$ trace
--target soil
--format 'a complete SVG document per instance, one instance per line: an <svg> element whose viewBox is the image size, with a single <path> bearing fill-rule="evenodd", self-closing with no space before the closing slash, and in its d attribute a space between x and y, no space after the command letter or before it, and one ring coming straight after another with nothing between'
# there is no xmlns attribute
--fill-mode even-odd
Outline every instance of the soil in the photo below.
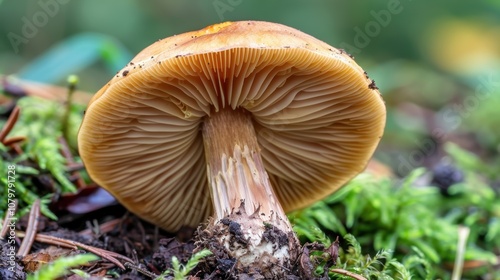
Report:
<svg viewBox="0 0 500 280"><path fill-rule="evenodd" d="M25 279L27 274L23 271L23 267L20 263L19 260L12 256L10 248L12 246L5 241L0 239L0 279L10 279L14 280L21 279Z"/></svg>
<svg viewBox="0 0 500 280"><path fill-rule="evenodd" d="M134 216L129 214L121 206L113 206L83 215L68 214L60 216L57 223L43 216L40 217L37 232L52 236L74 241L120 254L126 256L140 264L138 268L158 275L164 270L170 267L171 256L177 256L182 263L189 259L194 247L193 242L186 240L186 236L192 236L193 229L185 229L180 232L178 237L169 234L158 230L152 225L142 221ZM142 274L133 268L123 271L104 259L91 266L81 269L91 275L98 271L101 275L103 270L107 272L115 272L120 275L119 279L151 279L151 277ZM7 256L2 252L0 271L0 279L25 279L25 262L21 259L16 259L16 270L15 275L6 270L9 266ZM49 245L38 242L34 242L28 258L50 247ZM118 221L114 227L103 232L96 230L95 224L100 225L118 218ZM26 231L27 217L23 217L16 226L19 231ZM6 243L2 242L2 250L7 250ZM185 244L179 240L187 241ZM102 213L110 213L105 215Z"/></svg>
<svg viewBox="0 0 500 280"><path fill-rule="evenodd" d="M312 264L309 252L312 247L303 247L291 236L273 225L264 223L260 220L249 223L255 228L264 227L262 242L271 244L274 252L285 246L292 249L294 261L289 261L283 264L273 259L272 254L260 258L255 266L242 266L219 242L221 238L229 236L231 243L246 250L251 246L245 236L243 228L248 228L250 217L259 215L249 215L241 211L237 211L215 224L212 228L202 225L197 229L184 227L175 234L165 232L151 224L141 220L101 192L99 187L92 185L81 189L75 194L54 196L49 207L59 220L53 221L42 215L38 218L36 234L72 241L108 251L126 257L133 262L120 261L125 270L105 258L79 269L99 279L105 276L128 280L154 279L164 271L172 267L172 257L176 257L182 264L187 263L193 253L207 247L213 254L203 259L191 272L189 279L327 279L313 275L313 268L317 263ZM35 241L28 254L23 258L18 257L11 260L8 250L17 252L22 239L16 238L12 245L0 240L2 253L0 259L0 279L26 279L27 274L35 271L44 264L61 257L85 253L85 250L63 249L56 246ZM27 214L15 223L17 231L26 232L29 218ZM51 184L37 182L37 190L43 193L49 193ZM66 279L76 280L82 277L70 274ZM10 250L10 246L14 246L16 250ZM171 276L164 279L173 279Z"/></svg>
<svg viewBox="0 0 500 280"><path fill-rule="evenodd" d="M171 261L173 256L177 257L181 263L185 264L194 252L201 250L200 236L204 236L205 240L211 240L206 235L214 236L200 227L195 235L194 229L188 228L183 229L176 235L169 234L144 221L128 213L125 209L118 205L114 205L82 216L69 213L60 216L59 222L54 222L43 216L39 217L38 233L76 241L95 247L100 248L126 256L135 261L133 265L126 265L127 271L122 270L106 260L101 260L80 269L96 277L119 275L118 279L136 280L151 279L165 270L171 268ZM267 279L258 271L245 271L234 269L238 266L236 259L229 257L227 252L213 244L202 244L212 250L214 254L204 259L200 263L191 273L190 279ZM29 255L24 258L16 258L14 262L14 268L8 269L12 266L6 253L10 245L0 239L1 250L0 265L0 279L26 279L26 271L33 270L33 262L41 262L39 258L46 257L49 261L58 257L83 253L83 250L56 250L55 246L45 244L35 241ZM294 265L293 269L285 273L286 277L279 279L329 279L312 276L312 264L309 257L309 249L318 249L319 244L315 246L306 245L301 251L301 257ZM232 238L244 246L246 241L242 239L238 223L228 218L221 223L228 227ZM274 240L281 244L287 242L287 238L280 230L268 226L263 238ZM19 231L26 231L27 217L24 217L18 221L16 226ZM115 221L114 226L105 228L99 231L97 225L102 225ZM72 280L82 279L75 275L67 277Z"/></svg>

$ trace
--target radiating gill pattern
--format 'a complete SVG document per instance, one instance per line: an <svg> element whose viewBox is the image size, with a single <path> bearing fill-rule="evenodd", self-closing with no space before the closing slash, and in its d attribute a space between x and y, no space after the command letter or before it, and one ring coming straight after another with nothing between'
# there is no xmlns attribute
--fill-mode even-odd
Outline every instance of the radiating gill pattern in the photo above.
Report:
<svg viewBox="0 0 500 280"><path fill-rule="evenodd" d="M124 205L141 204L142 217L148 220L162 221L164 228L174 231L184 224L195 226L206 219L213 211L208 190L200 127L204 119L222 107L243 108L252 113L262 157L277 196L286 212L301 207L320 197L324 197L333 191L329 185L341 185L363 169L375 147L374 143L381 137L385 114L379 109L384 106L378 92L368 88L369 80L352 64L300 48L278 49L235 48L222 51L173 57L156 64L151 64L111 84L90 106L92 123L101 123L102 129L83 124L81 134L88 134L87 138L96 137L99 141L82 141L81 145L85 154L93 159L95 165L90 174L98 183L120 191L112 191Z"/></svg>

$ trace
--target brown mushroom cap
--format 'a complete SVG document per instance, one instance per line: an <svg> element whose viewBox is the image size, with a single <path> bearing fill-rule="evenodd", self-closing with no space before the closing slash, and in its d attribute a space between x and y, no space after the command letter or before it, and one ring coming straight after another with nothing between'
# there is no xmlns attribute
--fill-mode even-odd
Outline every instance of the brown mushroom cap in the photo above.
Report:
<svg viewBox="0 0 500 280"><path fill-rule="evenodd" d="M365 73L347 54L295 29L274 23L250 21L224 23L160 40L140 52L134 59L94 96L88 108L78 136L80 153L90 175L96 182L111 192L123 205L143 218L173 232L183 225L197 226L213 212L207 180L202 138L200 127L205 118L222 107L241 108L251 112L264 163L278 198L285 211L302 208L332 193L354 176L363 170L382 136L385 123L385 106L379 93Z"/></svg>

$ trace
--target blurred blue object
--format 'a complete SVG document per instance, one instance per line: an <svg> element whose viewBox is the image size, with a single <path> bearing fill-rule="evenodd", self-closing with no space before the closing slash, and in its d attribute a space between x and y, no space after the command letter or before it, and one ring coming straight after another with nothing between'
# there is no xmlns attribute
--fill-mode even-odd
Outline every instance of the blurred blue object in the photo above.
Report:
<svg viewBox="0 0 500 280"><path fill-rule="evenodd" d="M68 75L75 73L98 61L102 60L111 73L115 73L125 66L132 59L132 54L119 42L112 37L96 33L82 33L69 38L56 45L25 67L18 73L18 78L52 84L66 79Z"/></svg>

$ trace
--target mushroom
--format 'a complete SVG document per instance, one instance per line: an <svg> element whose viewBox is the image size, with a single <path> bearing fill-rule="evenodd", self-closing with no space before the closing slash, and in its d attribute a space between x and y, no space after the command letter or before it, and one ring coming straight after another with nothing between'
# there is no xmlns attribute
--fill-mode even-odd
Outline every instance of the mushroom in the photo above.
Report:
<svg viewBox="0 0 500 280"><path fill-rule="evenodd" d="M254 21L223 23L160 40L140 52L134 59L94 96L89 105L78 135L80 155L92 179L111 193L130 211L168 231L176 231L182 226L196 226L214 216L209 224L210 240L219 242L229 256L238 260L237 268L256 266L274 276L293 264L297 255L298 243L285 212L302 208L329 195L365 168L382 135L385 122L385 106L377 89L362 69L344 52L297 30L280 24Z"/></svg>

